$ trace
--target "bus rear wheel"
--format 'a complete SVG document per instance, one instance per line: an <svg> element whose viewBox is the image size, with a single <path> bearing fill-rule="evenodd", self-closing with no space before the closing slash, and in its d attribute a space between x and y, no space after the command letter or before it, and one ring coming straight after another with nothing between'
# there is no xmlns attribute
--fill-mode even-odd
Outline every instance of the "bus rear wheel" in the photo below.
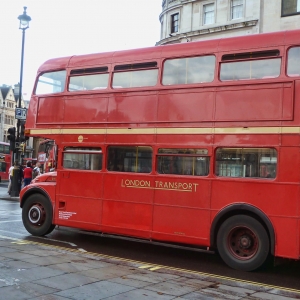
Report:
<svg viewBox="0 0 300 300"><path fill-rule="evenodd" d="M227 265L234 269L245 271L252 271L262 266L265 262L269 254L269 250L270 246L268 234L260 222L250 216L242 215L239 215L228 218L221 226L217 235L217 247L221 257Z"/></svg>
<svg viewBox="0 0 300 300"><path fill-rule="evenodd" d="M22 218L24 226L29 233L36 236L42 236L48 234L53 231L55 227L52 223L53 211L52 206L49 200L44 196L40 194L33 194L28 198L24 204L22 211Z"/></svg>

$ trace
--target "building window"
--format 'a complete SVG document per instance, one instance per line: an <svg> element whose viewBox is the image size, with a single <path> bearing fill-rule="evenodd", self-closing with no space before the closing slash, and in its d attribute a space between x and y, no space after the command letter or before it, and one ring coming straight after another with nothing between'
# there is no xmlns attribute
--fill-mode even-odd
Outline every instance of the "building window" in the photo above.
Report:
<svg viewBox="0 0 300 300"><path fill-rule="evenodd" d="M291 15L298 14L300 13L300 0L282 0L282 16L287 16Z"/></svg>
<svg viewBox="0 0 300 300"><path fill-rule="evenodd" d="M5 116L4 123L8 125L14 125L14 116L6 115Z"/></svg>
<svg viewBox="0 0 300 300"><path fill-rule="evenodd" d="M231 0L231 19L239 19L243 17L243 1L245 0Z"/></svg>
<svg viewBox="0 0 300 300"><path fill-rule="evenodd" d="M177 14L171 15L171 33L175 33L179 31L179 13L175 13Z"/></svg>
<svg viewBox="0 0 300 300"><path fill-rule="evenodd" d="M204 25L213 24L214 22L214 3L212 3L210 4L204 5L203 8L204 18L203 16L204 23L203 21Z"/></svg>

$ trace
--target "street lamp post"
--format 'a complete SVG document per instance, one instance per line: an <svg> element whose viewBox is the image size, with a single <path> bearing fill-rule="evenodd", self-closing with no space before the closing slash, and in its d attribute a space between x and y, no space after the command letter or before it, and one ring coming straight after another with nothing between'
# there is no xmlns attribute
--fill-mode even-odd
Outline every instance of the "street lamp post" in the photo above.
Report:
<svg viewBox="0 0 300 300"><path fill-rule="evenodd" d="M27 7L24 7L23 15L19 15L18 19L19 19L20 23L19 27L22 31L22 43L21 60L20 79L19 88L18 103L17 108L21 108L22 89L23 71L24 46L25 40L25 30L30 27L29 26L29 22L31 21L31 17L28 16L26 12ZM22 178L21 174L20 157L20 153L17 148L16 151L16 160L17 164L14 169L13 174L12 187L11 196L15 197L19 196L21 185L21 178ZM19 144L20 142L20 135L21 121L22 120L18 119L17 124L17 133L16 140Z"/></svg>

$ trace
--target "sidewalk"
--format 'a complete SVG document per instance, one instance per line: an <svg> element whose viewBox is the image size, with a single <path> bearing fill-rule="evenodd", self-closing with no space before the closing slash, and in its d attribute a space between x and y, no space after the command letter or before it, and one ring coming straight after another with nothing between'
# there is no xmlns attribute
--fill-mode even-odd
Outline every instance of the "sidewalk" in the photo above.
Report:
<svg viewBox="0 0 300 300"><path fill-rule="evenodd" d="M12 197L8 194L7 189L8 191L8 182L6 187L2 186L0 186L0 199L7 200L16 201L20 201L20 198L18 197Z"/></svg>
<svg viewBox="0 0 300 300"><path fill-rule="evenodd" d="M141 262L124 259L93 253L89 253L79 249L70 249L15 239L10 239L0 235L0 299L7 300L27 299L42 300L58 300L83 299L92 300L96 299L119 300L127 299L132 300L162 300L175 299L179 300L210 299L272 299L277 300L300 299L300 291L279 288L218 276L174 268L165 266L151 265ZM9 197L6 187L0 187L0 199L18 201L19 197Z"/></svg>
<svg viewBox="0 0 300 300"><path fill-rule="evenodd" d="M274 299L278 300L293 299L299 299L300 293L285 291L270 287L243 282L211 275L161 266L149 265L138 262L85 252L20 240L11 240L1 237L0 242L0 289L1 299L8 300L20 299L49 300L86 299L91 300L98 299L117 300L126 299L131 300L182 299Z"/></svg>

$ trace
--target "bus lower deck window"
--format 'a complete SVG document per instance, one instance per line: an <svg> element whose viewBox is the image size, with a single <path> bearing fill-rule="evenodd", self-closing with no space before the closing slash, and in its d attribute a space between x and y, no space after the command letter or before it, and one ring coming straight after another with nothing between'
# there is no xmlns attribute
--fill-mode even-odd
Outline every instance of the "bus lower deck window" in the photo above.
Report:
<svg viewBox="0 0 300 300"><path fill-rule="evenodd" d="M109 146L108 149L108 160L107 167L108 171L125 172L146 173L150 173L152 170L152 148L145 146Z"/></svg>
<svg viewBox="0 0 300 300"><path fill-rule="evenodd" d="M63 156L63 167L67 169L91 170L101 170L102 168L102 153L101 148L91 148L71 147L67 147L64 149Z"/></svg>
<svg viewBox="0 0 300 300"><path fill-rule="evenodd" d="M270 148L219 148L216 152L215 173L217 176L224 177L243 177L260 178L264 178L271 179L276 177L277 169L277 150Z"/></svg>
<svg viewBox="0 0 300 300"><path fill-rule="evenodd" d="M203 156L208 154L207 149L159 149L157 159L157 172L161 174L187 175L196 176L207 176L209 173L209 156Z"/></svg>

